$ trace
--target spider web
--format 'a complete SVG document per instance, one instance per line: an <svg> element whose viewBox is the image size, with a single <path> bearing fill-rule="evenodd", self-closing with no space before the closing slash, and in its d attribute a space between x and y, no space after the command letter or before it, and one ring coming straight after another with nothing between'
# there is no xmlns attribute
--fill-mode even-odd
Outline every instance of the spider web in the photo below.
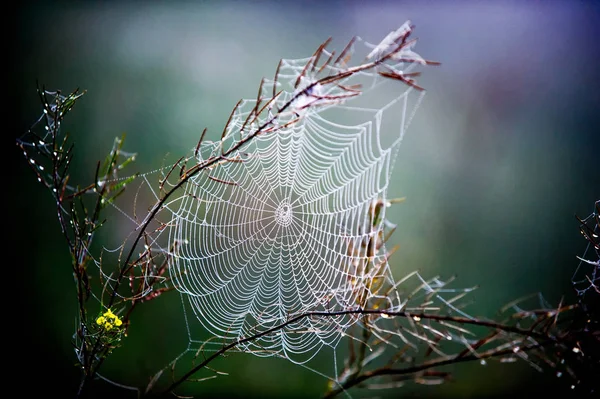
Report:
<svg viewBox="0 0 600 399"><path fill-rule="evenodd" d="M168 205L173 215L169 223L170 275L189 311L188 326L197 320L211 333L220 338L238 340L258 335L286 323L276 334L267 334L239 346L241 350L263 356L278 355L299 363L309 361L324 345L335 347L347 329L359 319L347 314L324 318L306 317L291 322L296 316L312 312L337 312L358 309L375 299L384 300L386 309L401 308L401 299L392 291L381 294L382 285L393 286L394 279L387 263L387 253L381 236L393 226L385 218L389 180L397 150L423 93L412 86L393 84L391 90L381 87L385 79L377 68L356 72L334 85L313 84L320 78L349 70L345 62L317 64L316 58L331 59L335 55L324 49L311 58L281 60L274 80L264 80L256 99L243 99L234 110L222 139L215 142L203 142L193 152L198 165L221 158L204 171L189 179L179 197ZM408 48L389 68L400 74L405 73L422 59ZM246 132L270 124L274 127L246 142ZM372 46L367 58L376 56L392 43ZM269 105L265 112L257 112L257 102ZM384 134L394 136L390 144L383 145ZM360 97L348 88L360 86ZM409 25L405 24L396 32L407 32ZM355 52L351 42L346 55ZM225 158L220 155L235 147ZM272 123L276 111L279 117Z"/></svg>

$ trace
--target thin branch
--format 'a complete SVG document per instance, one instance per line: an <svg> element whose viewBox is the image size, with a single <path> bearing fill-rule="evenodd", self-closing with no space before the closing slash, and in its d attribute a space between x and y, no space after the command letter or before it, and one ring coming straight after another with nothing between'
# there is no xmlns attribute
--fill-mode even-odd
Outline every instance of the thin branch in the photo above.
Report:
<svg viewBox="0 0 600 399"><path fill-rule="evenodd" d="M361 309L329 312L317 311L319 312L308 312L294 317L281 324L249 337L239 339L224 346L172 383L163 393L168 393L172 391L187 380L198 371L204 368L210 363L217 358L240 345L260 339L260 338L280 330L305 318L316 317L333 317L345 315L376 315L392 317L400 317L412 320L417 317L423 320L429 319L430 320L452 322L486 327L501 331L513 333L528 337L534 337L542 340L547 341L551 344L557 344L561 342L560 338L544 335L521 328L489 321L462 317L437 315L424 313L392 312L383 310ZM449 360L431 362L409 368L407 372L413 373L423 369L455 362L461 362L474 359L474 355L465 356L462 352ZM514 351L511 347L509 352Z"/></svg>

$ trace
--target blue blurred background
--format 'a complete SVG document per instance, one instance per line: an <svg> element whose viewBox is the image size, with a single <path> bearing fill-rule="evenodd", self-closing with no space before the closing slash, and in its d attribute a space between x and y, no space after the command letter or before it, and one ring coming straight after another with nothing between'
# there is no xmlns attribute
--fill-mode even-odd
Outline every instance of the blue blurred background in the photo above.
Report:
<svg viewBox="0 0 600 399"><path fill-rule="evenodd" d="M427 69L419 82L429 91L402 145L390 187L391 197L407 196L407 202L392 208L387 217L400 225L392 240L401 246L393 264L395 276L417 269L427 276L458 274L458 286L479 286L468 309L472 315L493 317L501 306L515 298L539 291L554 305L565 295L570 298L570 280L585 245L573 215L587 216L600 196L600 45L600 8L596 2L570 1L535 2L297 1L202 1L122 2L26 2L19 5L13 21L17 31L7 39L16 43L9 85L11 102L16 105L16 138L30 126L41 110L36 93L36 80L50 89L87 90L67 125L76 144L76 177L91 182L96 161L109 151L114 137L127 133L126 149L139 153L135 168L142 171L160 167L166 152L178 157L194 146L204 126L216 135L239 98L254 97L261 77L272 76L279 59L308 57L329 35L340 50L354 34L375 43L409 18L416 26L417 52L443 65ZM68 252L59 233L51 198L38 184L22 158L16 157L16 198L9 211L17 225L18 277L4 284L14 288L10 307L15 307L22 325L10 329L19 346L11 361L20 393L74 398L78 375L71 340L76 324L76 302ZM136 324L115 362L107 365L107 374L123 383L141 383L158 367L163 366L187 344L178 297L148 304ZM234 356L219 365L231 375L197 385L203 397L318 397L326 382L312 373L279 360ZM536 372L524 364L490 364L488 368L458 366L455 381L436 387L407 386L396 392L399 397L488 397L565 388L559 379ZM99 384L98 394L117 397L123 392Z"/></svg>

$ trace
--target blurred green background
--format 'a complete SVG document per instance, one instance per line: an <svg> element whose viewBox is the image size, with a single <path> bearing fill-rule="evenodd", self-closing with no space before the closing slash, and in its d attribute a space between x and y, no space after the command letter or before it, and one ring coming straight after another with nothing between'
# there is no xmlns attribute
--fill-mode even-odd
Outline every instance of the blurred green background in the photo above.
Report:
<svg viewBox="0 0 600 399"><path fill-rule="evenodd" d="M308 57L324 39L333 35L335 47L341 49L354 34L375 43L409 18L416 26L417 52L443 64L426 70L420 82L429 91L400 149L390 187L391 197L407 196L407 202L392 208L387 217L400 225L392 240L402 247L394 257L395 276L418 269L426 276L458 274L457 286L480 285L468 310L472 315L493 317L500 307L514 298L540 291L555 305L563 295L570 297L570 279L585 246L574 215L587 216L600 196L600 123L599 66L600 8L593 2L509 2L293 1L201 1L141 2L21 2L12 21L17 31L7 39L16 43L8 94L17 109L15 137L20 136L40 114L35 82L68 92L78 87L88 92L74 110L67 127L76 143L76 177L90 182L96 162L109 151L115 136L127 133L126 149L138 153L135 169L145 171L160 167L166 152L177 158L194 146L204 126L217 135L238 98L254 97L261 77L272 76L279 59ZM16 156L15 195L9 211L17 228L17 279L12 279L11 307L15 309L21 324L9 330L17 337L18 349L8 360L18 392L26 396L74 397L78 377L71 340L76 324L76 301L68 254L60 235L51 198L37 183L22 157ZM128 338L106 370L108 376L122 383L140 383L184 349L187 342L177 295L145 306ZM218 364L231 375L197 385L202 397L318 397L326 382L311 372L279 360L234 355ZM521 364L456 367L456 381L437 387L408 386L394 393L406 397L488 397L565 388L562 381ZM97 396L134 397L98 383ZM362 392L355 397L373 396Z"/></svg>

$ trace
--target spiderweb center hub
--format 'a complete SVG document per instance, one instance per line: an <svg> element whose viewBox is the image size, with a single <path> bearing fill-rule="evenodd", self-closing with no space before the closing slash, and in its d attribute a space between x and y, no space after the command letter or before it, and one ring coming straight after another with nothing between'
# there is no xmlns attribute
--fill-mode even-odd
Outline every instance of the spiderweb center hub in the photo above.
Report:
<svg viewBox="0 0 600 399"><path fill-rule="evenodd" d="M289 226L291 223L293 218L292 207L287 199L281 202L275 211L275 219L278 224L285 227Z"/></svg>

